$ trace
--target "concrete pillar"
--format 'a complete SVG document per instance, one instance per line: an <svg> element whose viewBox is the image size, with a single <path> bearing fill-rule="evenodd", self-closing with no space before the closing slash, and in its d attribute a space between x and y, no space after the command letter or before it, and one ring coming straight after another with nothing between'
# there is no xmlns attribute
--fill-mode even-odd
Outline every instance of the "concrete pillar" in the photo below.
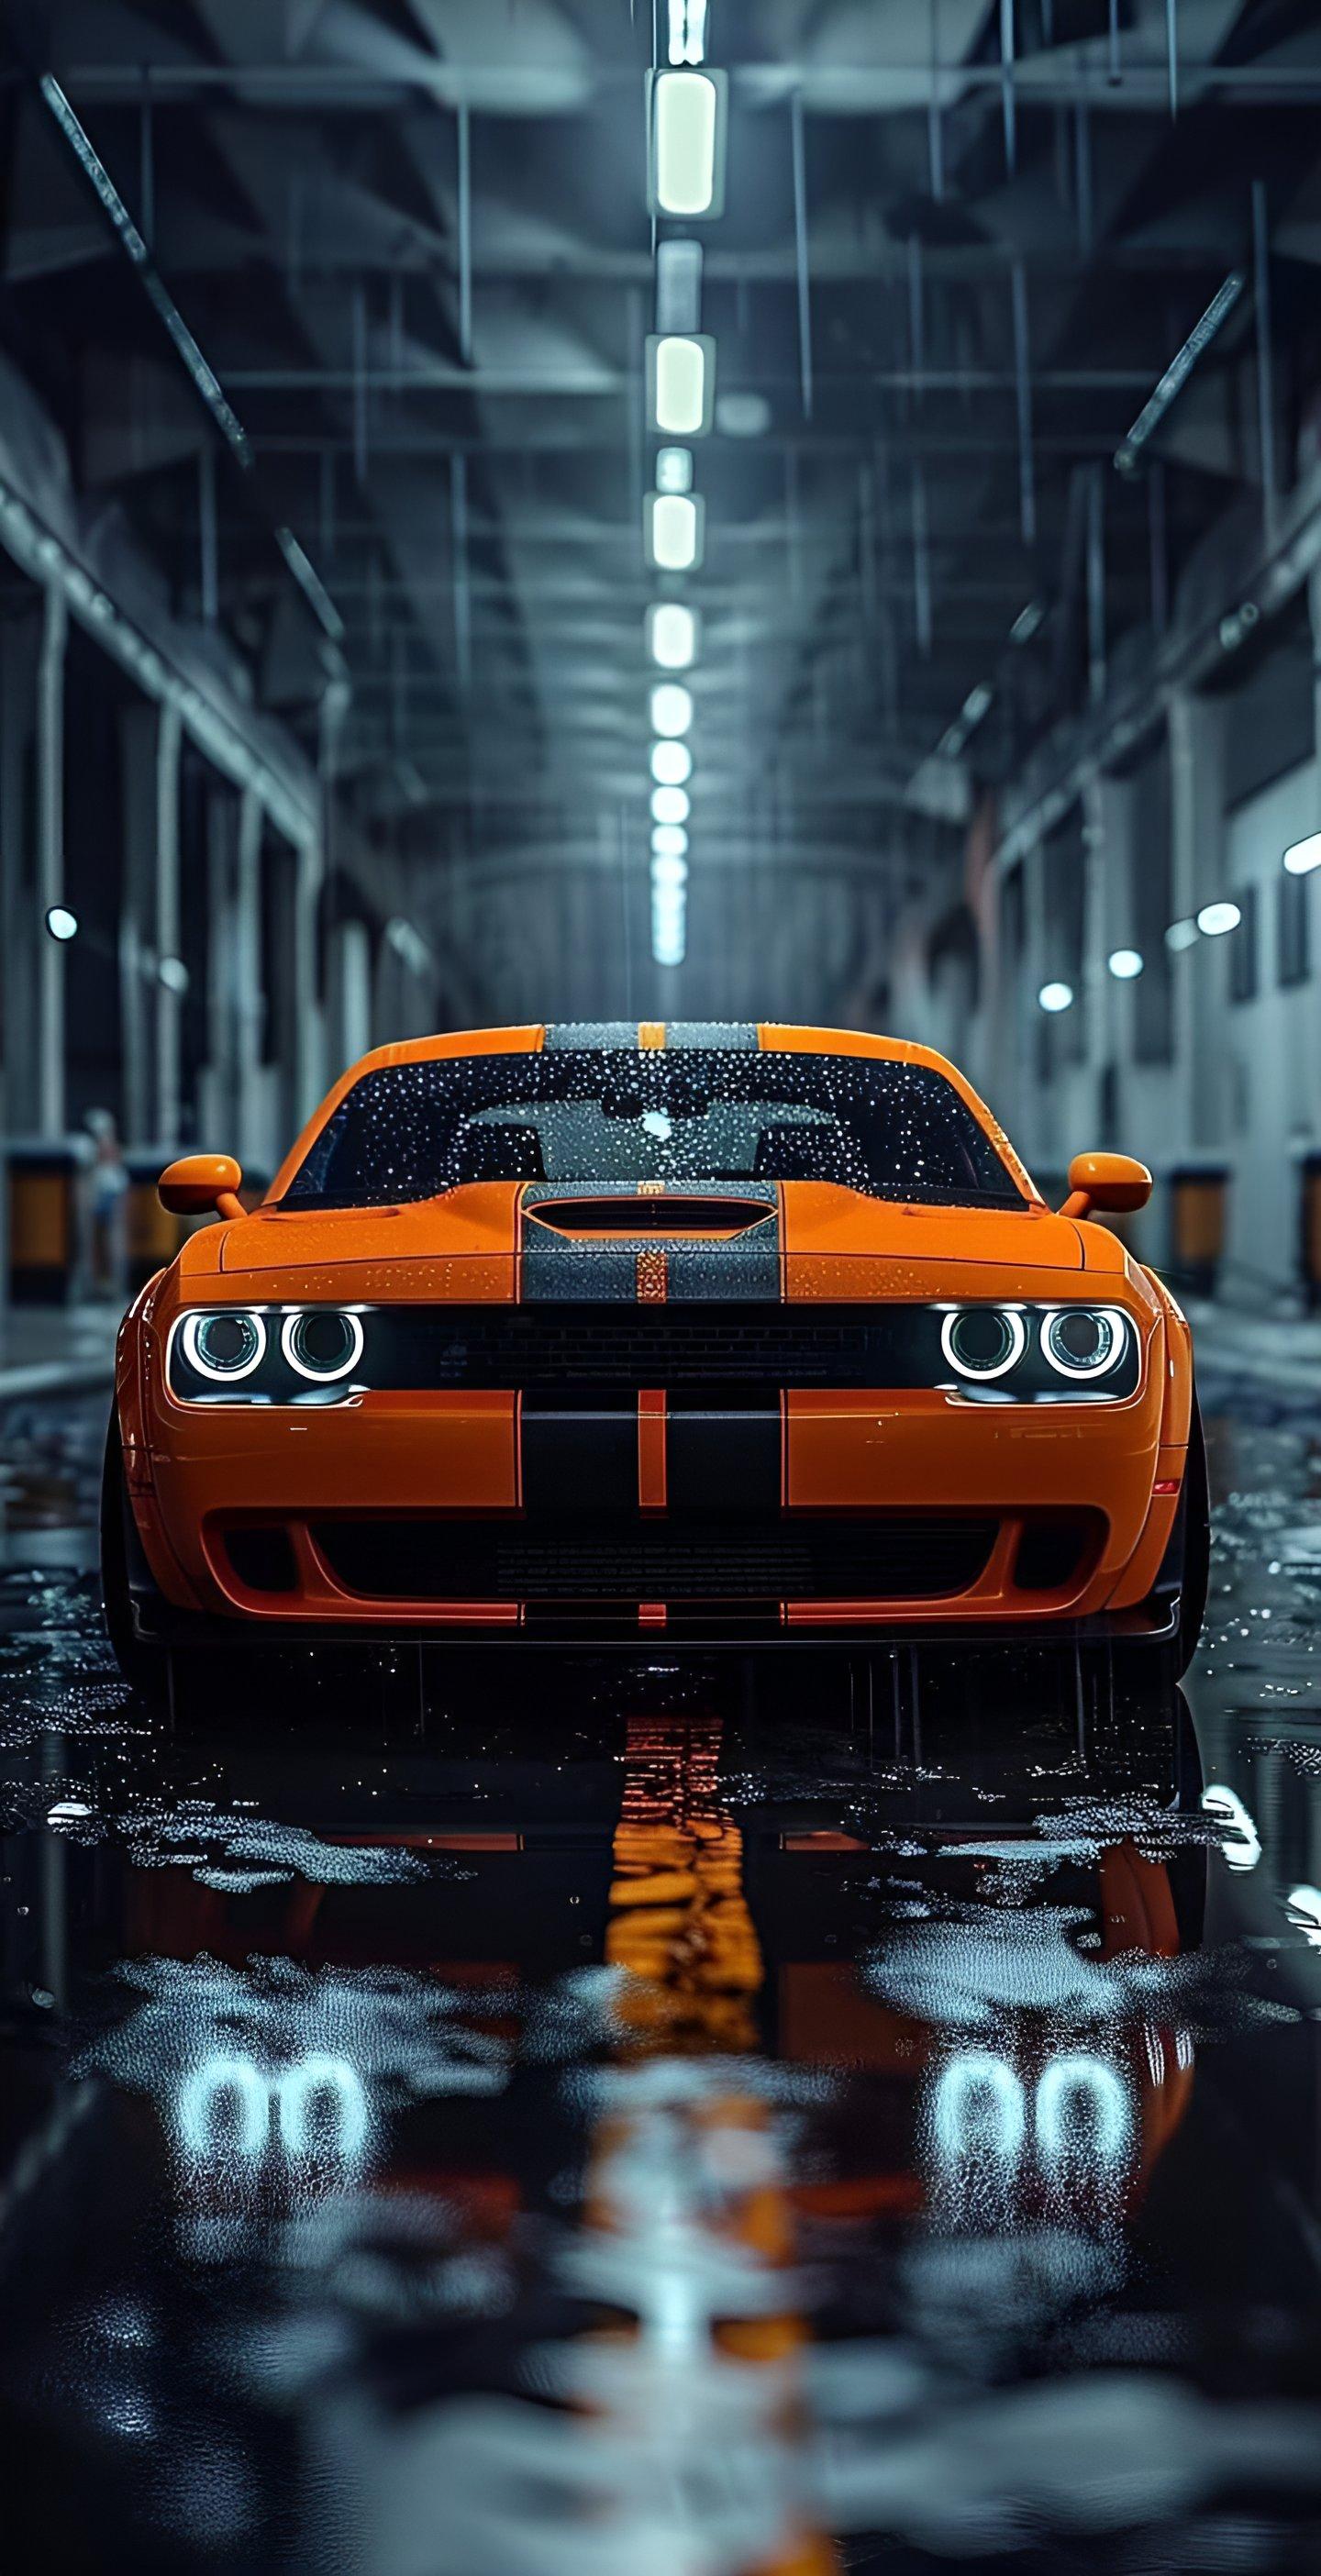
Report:
<svg viewBox="0 0 1321 2576"><path fill-rule="evenodd" d="M236 846L233 953L234 975L233 1035L235 1139L234 1150L242 1161L260 1161L263 1152L262 1081L261 1051L264 1010L261 922L261 852L265 812L254 789L247 787L241 793Z"/></svg>
<svg viewBox="0 0 1321 2576"><path fill-rule="evenodd" d="M1171 695L1169 707L1172 878L1175 920L1194 917L1199 908L1224 893L1225 841L1224 730L1222 706L1216 699L1180 688ZM1223 1000L1225 960L1220 943L1200 939L1174 956L1173 989L1174 1050L1177 1073L1173 1103L1180 1151L1222 1148L1228 1132L1228 1067Z"/></svg>
<svg viewBox="0 0 1321 2576"><path fill-rule="evenodd" d="M238 798L218 779L211 781L206 802L206 855L208 934L208 981L205 999L207 1036L202 1091L199 1142L215 1150L237 1151L237 1133L234 1124L237 1089L236 1006L237 1001L235 892Z"/></svg>
<svg viewBox="0 0 1321 2576"><path fill-rule="evenodd" d="M329 1046L331 1060L329 1072L332 1079L358 1060L371 1046L372 1008L372 972L370 935L364 922L350 919L337 924L330 943L329 971L330 1013Z"/></svg>
<svg viewBox="0 0 1321 2576"><path fill-rule="evenodd" d="M154 1141L154 1071L150 1001L155 966L153 881L156 791L156 706L143 700L125 709L121 722L123 868L118 954L125 1138L132 1145Z"/></svg>
<svg viewBox="0 0 1321 2576"><path fill-rule="evenodd" d="M176 708L166 703L157 712L154 862L156 977L154 989L156 1133L161 1144L175 1144L179 1133L182 994L160 980L160 961L178 957L180 948L180 801L181 718Z"/></svg>
<svg viewBox="0 0 1321 2576"><path fill-rule="evenodd" d="M1116 1126L1122 1129L1124 1075L1133 1053L1132 986L1110 976L1107 959L1115 950L1134 945L1131 916L1133 793L1131 781L1098 771L1085 782L1083 793L1084 840L1087 868L1087 896L1084 921L1084 984L1087 1014L1087 1056L1099 1118L1112 1105ZM1118 1135L1101 1138L1098 1127L1097 1141L1108 1146L1119 1142Z"/></svg>
<svg viewBox="0 0 1321 2576"><path fill-rule="evenodd" d="M323 852L319 840L303 845L295 853L292 938L294 1021L291 1064L294 1129L300 1129L317 1106L325 1090L323 1015L318 990L318 950L321 896L324 880Z"/></svg>
<svg viewBox="0 0 1321 2576"><path fill-rule="evenodd" d="M36 1017L39 940L50 946L38 911L35 852L25 790L29 753L36 720L36 676L41 648L42 614L36 593L29 608L0 624L0 974L3 978L0 1019L3 1030L4 1081L3 1132L13 1135L34 1131L38 1123Z"/></svg>
<svg viewBox="0 0 1321 2576"><path fill-rule="evenodd" d="M1041 1039L1038 995L1046 977L1046 856L1044 840L1037 838L1023 856L1023 955L1012 1005L1014 1020L1010 1042L1013 1076L1010 1132L1029 1162L1048 1163L1056 1151L1049 1105L1040 1077Z"/></svg>
<svg viewBox="0 0 1321 2576"><path fill-rule="evenodd" d="M46 935L44 924L48 909L64 901L64 683L68 625L67 601L62 590L52 583L45 592L38 677L36 721L37 760L36 1025L37 1128L46 1138L62 1135L65 1126L64 945Z"/></svg>

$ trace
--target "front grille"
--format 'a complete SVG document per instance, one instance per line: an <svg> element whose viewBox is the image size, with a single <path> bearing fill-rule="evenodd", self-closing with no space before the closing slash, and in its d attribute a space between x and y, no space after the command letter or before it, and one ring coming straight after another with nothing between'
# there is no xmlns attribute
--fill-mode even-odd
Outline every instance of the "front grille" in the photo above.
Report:
<svg viewBox="0 0 1321 2576"><path fill-rule="evenodd" d="M950 1597L971 1587L985 1567L997 1529L993 1518L941 1516L857 1519L826 1515L774 1521L728 1518L709 1528L622 1521L576 1523L557 1532L539 1524L389 1518L316 1521L312 1537L340 1584L363 1598L482 1601L825 1600Z"/></svg>
<svg viewBox="0 0 1321 2576"><path fill-rule="evenodd" d="M747 1386L759 1389L929 1386L949 1373L939 1354L939 1318L924 1306L690 1302L652 1305L621 1302L380 1308L370 1318L368 1370L372 1384L424 1388L619 1389Z"/></svg>

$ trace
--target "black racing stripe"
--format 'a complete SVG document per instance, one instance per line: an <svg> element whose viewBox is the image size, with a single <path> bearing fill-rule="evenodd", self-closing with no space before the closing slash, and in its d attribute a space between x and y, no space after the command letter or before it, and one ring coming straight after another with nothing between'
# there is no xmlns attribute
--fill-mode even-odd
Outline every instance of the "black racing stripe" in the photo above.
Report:
<svg viewBox="0 0 1321 2576"><path fill-rule="evenodd" d="M626 1513L635 1519L638 1507L638 1445L636 1400L591 1410L569 1410L554 1398L524 1402L521 1408L521 1459L523 1508L529 1519L561 1520Z"/></svg>
<svg viewBox="0 0 1321 2576"><path fill-rule="evenodd" d="M726 1242L677 1239L666 1243L660 1230L610 1243L558 1236L550 1229L522 1223L520 1302L635 1302L637 1295L637 1255L643 1251L665 1250L668 1302L776 1302L781 1296L781 1196L775 1183L718 1181L691 1185L687 1194L764 1202L768 1222ZM525 1217L541 1203L565 1203L576 1196L596 1201L618 1195L623 1201L636 1197L636 1184L574 1182L526 1184L521 1201Z"/></svg>
<svg viewBox="0 0 1321 2576"><path fill-rule="evenodd" d="M667 1445L667 1511L671 1518L708 1518L733 1514L775 1516L782 1510L782 1426L780 1405L736 1408L670 1394Z"/></svg>

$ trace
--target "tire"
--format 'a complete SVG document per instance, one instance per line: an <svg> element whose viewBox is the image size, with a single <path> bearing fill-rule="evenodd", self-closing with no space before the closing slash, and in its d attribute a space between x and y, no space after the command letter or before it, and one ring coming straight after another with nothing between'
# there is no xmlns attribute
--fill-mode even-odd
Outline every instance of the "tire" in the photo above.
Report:
<svg viewBox="0 0 1321 2576"><path fill-rule="evenodd" d="M1210 1559L1209 1487L1204 1436L1199 1404L1194 1389L1185 1475L1174 1537L1178 1552L1174 1567L1179 1587L1180 1606L1175 1659L1177 1678L1182 1679L1194 1658L1204 1621L1209 1589Z"/></svg>
<svg viewBox="0 0 1321 2576"><path fill-rule="evenodd" d="M140 1696L157 1706L164 1705L168 1694L168 1662L165 1647L138 1636L134 1622L130 1576L130 1548L139 1546L131 1520L131 1508L126 1485L117 1412L112 1408L104 1456L100 1509L100 1558L103 1616L110 1644L123 1677Z"/></svg>

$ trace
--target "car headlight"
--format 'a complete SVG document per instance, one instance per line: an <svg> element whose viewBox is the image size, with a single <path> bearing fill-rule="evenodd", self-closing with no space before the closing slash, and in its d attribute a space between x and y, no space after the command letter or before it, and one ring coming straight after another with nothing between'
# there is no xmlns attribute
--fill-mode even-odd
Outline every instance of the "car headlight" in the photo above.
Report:
<svg viewBox="0 0 1321 2576"><path fill-rule="evenodd" d="M975 1306L948 1312L941 1322L941 1346L946 1359L959 1375L972 1380L994 1380L1008 1373L1023 1357L1027 1343L1027 1328L1019 1309Z"/></svg>
<svg viewBox="0 0 1321 2576"><path fill-rule="evenodd" d="M1142 1379L1142 1345L1133 1321L1122 1307L1083 1305L996 1304L979 1302L939 1309L939 1350L961 1396L994 1404L1119 1401L1135 1394Z"/></svg>
<svg viewBox="0 0 1321 2576"><path fill-rule="evenodd" d="M188 1314L180 1331L184 1360L204 1379L214 1384L239 1382L251 1376L259 1366L267 1349L266 1320L259 1310L228 1310Z"/></svg>
<svg viewBox="0 0 1321 2576"><path fill-rule="evenodd" d="M1042 1319L1040 1337L1042 1352L1051 1368L1069 1380L1096 1380L1114 1370L1125 1349L1127 1329L1125 1316L1118 1309L1072 1306L1047 1313Z"/></svg>
<svg viewBox="0 0 1321 2576"><path fill-rule="evenodd" d="M355 1312L329 1307L313 1307L293 1311L285 1316L281 1332L281 1347L285 1359L298 1376L308 1380L326 1383L344 1378L356 1367L363 1353L364 1335L360 1317Z"/></svg>
<svg viewBox="0 0 1321 2576"><path fill-rule="evenodd" d="M168 1387L177 1400L199 1404L272 1405L312 1405L342 1401L358 1390L358 1371L364 1356L366 1328L359 1310L319 1304L292 1308L201 1308L184 1313L171 1336L167 1362Z"/></svg>

